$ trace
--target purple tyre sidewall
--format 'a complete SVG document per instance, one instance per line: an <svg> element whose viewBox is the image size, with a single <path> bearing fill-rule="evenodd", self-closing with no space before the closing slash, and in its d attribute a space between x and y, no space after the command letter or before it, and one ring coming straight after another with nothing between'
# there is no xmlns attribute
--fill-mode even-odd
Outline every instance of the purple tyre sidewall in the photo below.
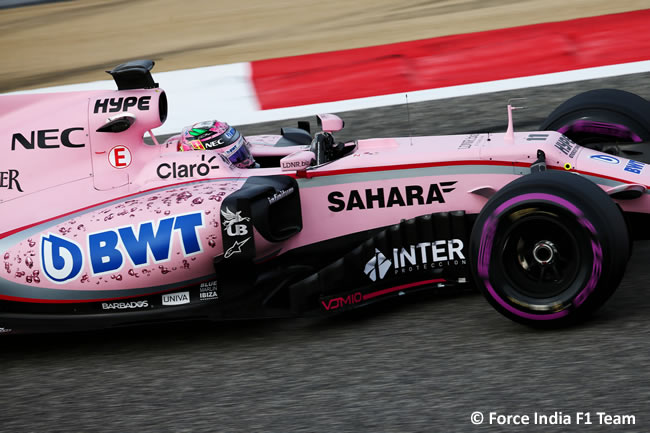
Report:
<svg viewBox="0 0 650 433"><path fill-rule="evenodd" d="M499 205L486 219L481 229L482 235L478 250L477 265L478 277L494 301L510 313L528 320L557 320L569 315L571 311L584 303L595 290L601 275L603 263L603 250L593 225L579 208L567 200L554 194L544 193L526 193L509 199ZM572 305L562 310L548 314L535 314L520 310L515 306L505 301L493 287L489 277L489 270L492 257L492 250L500 217L511 208L528 202L545 202L562 208L576 216L577 222L589 232L591 237L591 250L593 254L592 273L586 284L572 300Z"/></svg>

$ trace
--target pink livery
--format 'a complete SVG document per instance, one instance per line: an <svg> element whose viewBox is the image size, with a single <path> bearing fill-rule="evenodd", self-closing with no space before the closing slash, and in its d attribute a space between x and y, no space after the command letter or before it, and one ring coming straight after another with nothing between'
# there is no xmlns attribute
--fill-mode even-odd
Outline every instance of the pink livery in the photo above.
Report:
<svg viewBox="0 0 650 433"><path fill-rule="evenodd" d="M119 90L0 96L0 256L0 328L7 332L82 329L186 318L220 319L333 313L430 287L455 289L469 283L478 284L497 308L514 319L532 324L559 321L580 312L582 302L601 288L582 273L585 265L602 280L619 246L596 232L601 228L590 216L599 204L576 202L556 185L589 181L598 191L588 191L624 214L648 215L650 175L644 164L579 146L559 132L545 131L417 137L375 138L337 144L332 135L343 127L343 120L332 114L319 115L321 131L312 136L307 127L283 129L282 134L245 137L258 168L238 168L217 151L183 148L177 135L159 144L152 132L166 121L168 99L149 74L153 62L137 60L111 70ZM518 297L515 289L497 285L498 274L510 268L493 264L529 254L540 269L562 256L563 250L582 256L584 263L547 270L570 274L565 300L561 280L539 280L540 287ZM514 251L514 258L498 257L497 244L505 252L513 241L498 238L527 214L538 215L531 228L517 239L531 251ZM552 227L555 218L559 230L585 230L571 246L543 231ZM498 194L523 178L539 180L501 199ZM491 200L498 200L489 215L482 214ZM550 284L558 293L542 293Z"/></svg>

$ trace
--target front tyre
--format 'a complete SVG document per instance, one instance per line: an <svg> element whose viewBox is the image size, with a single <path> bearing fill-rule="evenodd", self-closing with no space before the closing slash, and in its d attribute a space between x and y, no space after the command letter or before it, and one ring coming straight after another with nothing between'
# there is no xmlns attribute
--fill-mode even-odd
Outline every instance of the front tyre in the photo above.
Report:
<svg viewBox="0 0 650 433"><path fill-rule="evenodd" d="M624 273L629 253L629 236L622 213L608 195L592 182L578 175L565 172L548 171L524 176L512 182L491 197L481 212L473 228L470 240L470 258L476 284L495 309L515 321L535 327L552 327L563 326L583 320L604 303L616 289Z"/></svg>
<svg viewBox="0 0 650 433"><path fill-rule="evenodd" d="M582 93L571 98L560 105L548 116L541 126L539 130L552 130L560 132L576 143L582 146L609 153L618 154L622 151L624 156L631 157L635 156L638 152L624 145L650 141L650 101L630 92L614 89L597 89Z"/></svg>

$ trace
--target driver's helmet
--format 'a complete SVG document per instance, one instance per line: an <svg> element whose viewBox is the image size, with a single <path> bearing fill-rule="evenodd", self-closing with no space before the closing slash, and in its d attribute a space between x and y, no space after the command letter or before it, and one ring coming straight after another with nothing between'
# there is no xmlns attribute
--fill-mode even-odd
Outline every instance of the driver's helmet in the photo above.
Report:
<svg viewBox="0 0 650 433"><path fill-rule="evenodd" d="M179 145L179 151L192 150L215 150L234 165L240 168L251 168L255 166L255 161L250 151L250 145L243 135L240 134L237 130L226 123L215 120L210 120L194 124L188 127L183 128Z"/></svg>

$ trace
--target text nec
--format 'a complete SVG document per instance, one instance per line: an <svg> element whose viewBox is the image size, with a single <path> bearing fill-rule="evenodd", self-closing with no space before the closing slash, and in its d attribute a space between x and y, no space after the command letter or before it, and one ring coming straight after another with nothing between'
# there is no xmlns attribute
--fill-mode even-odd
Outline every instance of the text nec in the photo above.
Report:
<svg viewBox="0 0 650 433"><path fill-rule="evenodd" d="M25 137L22 133L13 133L11 151L15 150L18 144L22 145L24 149L34 149L36 147L43 149L53 149L62 146L70 148L81 148L85 146L85 139L86 135L82 134L85 128L82 127L72 127L61 131L58 129L49 129L33 131L30 132L29 138ZM74 138L70 136L76 131L81 131L74 134Z"/></svg>
<svg viewBox="0 0 650 433"><path fill-rule="evenodd" d="M149 104L152 96L143 96L139 98L132 96L128 97L112 98L107 98L95 101L94 110L94 114L101 113L111 112L110 113L125 111L132 107L137 107L138 110L143 111L148 111L150 107Z"/></svg>
<svg viewBox="0 0 650 433"><path fill-rule="evenodd" d="M202 251L197 229L203 226L203 216L201 212L189 214L161 219L155 230L153 221L143 222L136 228L130 226L93 233L88 236L86 250L92 274L96 275L119 270L125 263L125 253L135 266L141 266L153 263L170 261L174 232L178 232L185 257ZM45 274L53 282L64 283L77 277L83 268L85 259L81 248L77 243L53 234L41 237L41 258Z"/></svg>

